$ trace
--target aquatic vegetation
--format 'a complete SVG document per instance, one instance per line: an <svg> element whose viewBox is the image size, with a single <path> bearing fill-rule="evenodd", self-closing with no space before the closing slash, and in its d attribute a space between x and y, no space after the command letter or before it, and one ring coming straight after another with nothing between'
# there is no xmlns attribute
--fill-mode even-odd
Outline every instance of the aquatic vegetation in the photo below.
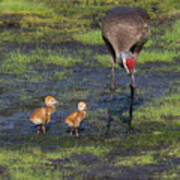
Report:
<svg viewBox="0 0 180 180"><path fill-rule="evenodd" d="M109 67L110 68L111 67L110 56L111 55L97 55L95 56L95 60L96 60L102 65L105 67Z"/></svg>

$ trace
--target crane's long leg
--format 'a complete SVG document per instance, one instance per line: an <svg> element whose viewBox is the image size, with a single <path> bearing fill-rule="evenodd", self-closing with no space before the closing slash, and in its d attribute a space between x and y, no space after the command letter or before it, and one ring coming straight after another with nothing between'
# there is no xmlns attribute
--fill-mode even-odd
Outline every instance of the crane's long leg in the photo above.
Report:
<svg viewBox="0 0 180 180"><path fill-rule="evenodd" d="M110 88L111 92L114 92L115 90L115 63L113 58L111 55L111 62L112 66L111 73L111 87Z"/></svg>
<svg viewBox="0 0 180 180"><path fill-rule="evenodd" d="M130 102L129 115L129 123L128 121L129 130L133 129L132 128L131 123L132 123L133 115L133 109L134 101L135 87L135 80L134 71L133 71L130 76L131 76L131 82L130 87L131 97L129 98L131 98Z"/></svg>
<svg viewBox="0 0 180 180"><path fill-rule="evenodd" d="M111 75L110 90L110 100L108 110L108 120L106 134L108 134L111 124L112 120L112 107L114 95L115 87L115 72L114 67L115 69L115 63L113 58L111 55L111 65L112 63Z"/></svg>

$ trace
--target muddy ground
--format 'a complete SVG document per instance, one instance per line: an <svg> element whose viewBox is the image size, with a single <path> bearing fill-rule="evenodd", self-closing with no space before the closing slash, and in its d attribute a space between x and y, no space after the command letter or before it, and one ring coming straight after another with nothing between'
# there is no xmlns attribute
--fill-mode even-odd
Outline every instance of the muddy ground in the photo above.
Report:
<svg viewBox="0 0 180 180"><path fill-rule="evenodd" d="M48 134L55 136L59 135L64 136L68 135L64 132L65 126L63 120L69 112L76 110L77 101L84 100L88 103L88 110L95 111L98 109L107 109L109 101L109 89L111 68L102 67L90 57L84 59L85 65L82 63L69 68L63 68L52 65L49 66L38 63L33 65L36 71L31 73L19 75L1 74L0 78L1 84L1 102L0 106L1 118L0 116L1 124L1 133L5 135L6 133L13 135L17 133L24 134L34 134L34 130L33 126L29 120L29 117L34 110L34 109L44 105L44 97L48 95L55 96L60 101L60 105L57 107L57 111L53 115L49 128L54 130L49 130ZM137 70L136 77L136 90L135 109L151 101L151 98L167 96L169 93L176 92L176 88L180 85L179 81L180 79L180 72L169 71L175 66L179 64L180 60L177 58L173 64L156 62L154 63L147 63L143 65L137 65L136 70ZM121 115L122 111L128 111L129 103L129 87L130 79L122 69L116 69L116 89L113 106ZM80 45L77 43L68 44L56 46L57 50L66 48L71 50L74 55L78 51L78 47L85 49L90 47ZM94 135L97 133L96 129L93 130L86 120L83 125L86 130L80 135ZM106 48L100 46L93 48L93 53L107 53ZM59 80L59 79L53 76L57 72L64 72L67 74L65 78ZM37 82L29 82L28 77L36 77L34 78L42 77L42 80ZM106 116L102 116L101 121L107 122ZM68 97L70 92L72 97ZM86 63L90 63L87 67Z"/></svg>

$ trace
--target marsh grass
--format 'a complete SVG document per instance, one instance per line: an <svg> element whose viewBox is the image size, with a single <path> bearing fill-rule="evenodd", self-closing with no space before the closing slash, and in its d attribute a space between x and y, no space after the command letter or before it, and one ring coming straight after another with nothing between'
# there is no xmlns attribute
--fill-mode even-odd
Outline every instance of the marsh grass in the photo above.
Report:
<svg viewBox="0 0 180 180"><path fill-rule="evenodd" d="M45 65L54 65L62 67L71 67L75 65L77 63L81 63L82 61L83 60L79 57L76 57L61 55L58 53L51 50L45 51L44 51L41 49L37 49L28 53L24 53L20 50L18 48L18 50L14 52L10 52L7 56L6 60L2 63L0 68L0 72L5 73L24 74L22 73L33 72L34 70L33 65L31 64L35 63L40 62ZM61 72L61 76L63 77L63 75ZM58 76L60 77L60 73ZM55 78L57 75L56 73Z"/></svg>
<svg viewBox="0 0 180 180"><path fill-rule="evenodd" d="M152 152L148 152L148 154L135 156L130 156L127 158L119 158L119 161L117 158L115 166L131 166L129 167L133 166L140 165L157 164L157 162L154 158L152 154L153 154Z"/></svg>
<svg viewBox="0 0 180 180"><path fill-rule="evenodd" d="M90 31L86 33L78 34L76 34L73 36L75 40L85 44L94 45L104 45L104 42L102 38L101 31L99 30L95 30L97 31Z"/></svg>
<svg viewBox="0 0 180 180"><path fill-rule="evenodd" d="M109 67L110 68L112 66L110 60L110 55L97 55L94 57L95 59L96 60L102 65L105 67Z"/></svg>
<svg viewBox="0 0 180 180"><path fill-rule="evenodd" d="M162 35L162 39L166 41L167 42L166 45L167 47L175 49L176 48L180 48L180 43L179 39L180 33L180 22L178 19L174 24L171 30L167 30L163 36Z"/></svg>
<svg viewBox="0 0 180 180"><path fill-rule="evenodd" d="M8 35L10 36L5 38L2 35L3 41L18 41L19 43L30 42L36 42L40 41L43 42L47 41L58 42L68 41L73 38L86 44L103 44L100 34L99 28L100 28L104 17L107 11L118 4L125 5L131 5L140 6L146 9L152 17L156 17L163 14L179 8L178 3L174 0L171 3L171 8L168 7L169 1L162 3L156 0L154 1L149 1L145 3L142 1L132 2L132 0L126 1L121 1L118 3L114 1L76 1L72 0L68 2L54 0L53 3L48 0L43 1L39 0L32 1L28 0L23 1L21 0L11 1L13 0L7 0L0 3L1 14L0 12L1 19L0 24L2 25L6 25L10 24L18 27L20 31L14 35ZM19 38L18 33L22 30L26 30ZM156 4L157 11L153 11L154 3Z"/></svg>
<svg viewBox="0 0 180 180"><path fill-rule="evenodd" d="M138 121L136 121L137 125L138 128L144 131L153 131L151 130L158 131L163 131L164 129L175 128L179 126L180 125L179 121L180 113L178 109L179 105L180 105L179 102L180 97L177 93L177 95L172 95L168 97L164 98L156 99L150 104L148 104L148 105L138 109L135 114ZM142 119L143 123L141 121Z"/></svg>
<svg viewBox="0 0 180 180"><path fill-rule="evenodd" d="M155 51L142 51L140 54L138 61L138 63L142 64L148 62L169 62L167 63L175 62L174 58L179 56L180 54L179 52L170 50L163 50L161 51L157 50L159 51L153 50Z"/></svg>
<svg viewBox="0 0 180 180"><path fill-rule="evenodd" d="M17 1L9 0L5 0L7 1L2 0L0 3L0 9L3 11L8 11L6 12L14 11L12 12L27 11L44 11L45 9L48 10L47 6L42 2L35 1L31 2L33 1L23 0L15 0Z"/></svg>

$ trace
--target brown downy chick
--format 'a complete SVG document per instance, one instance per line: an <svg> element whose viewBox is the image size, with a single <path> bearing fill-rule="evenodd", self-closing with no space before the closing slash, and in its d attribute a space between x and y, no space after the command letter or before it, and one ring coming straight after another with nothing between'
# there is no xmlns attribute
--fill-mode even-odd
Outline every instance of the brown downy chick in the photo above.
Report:
<svg viewBox="0 0 180 180"><path fill-rule="evenodd" d="M71 129L71 133L70 131L71 136L72 136L74 129L77 137L79 135L78 132L78 128L80 125L81 121L85 118L86 114L86 104L83 102L79 102L78 105L78 112L74 112L70 114L66 117L65 122Z"/></svg>
<svg viewBox="0 0 180 180"><path fill-rule="evenodd" d="M40 128L42 127L42 130L44 134L46 133L46 129L45 124L48 124L50 122L51 114L54 113L55 109L54 103L55 104L59 102L54 98L51 96L47 96L45 99L45 101L46 107L42 107L38 109L36 109L34 113L31 115L30 119L34 124L38 126L37 129L37 134L41 133L40 132Z"/></svg>

